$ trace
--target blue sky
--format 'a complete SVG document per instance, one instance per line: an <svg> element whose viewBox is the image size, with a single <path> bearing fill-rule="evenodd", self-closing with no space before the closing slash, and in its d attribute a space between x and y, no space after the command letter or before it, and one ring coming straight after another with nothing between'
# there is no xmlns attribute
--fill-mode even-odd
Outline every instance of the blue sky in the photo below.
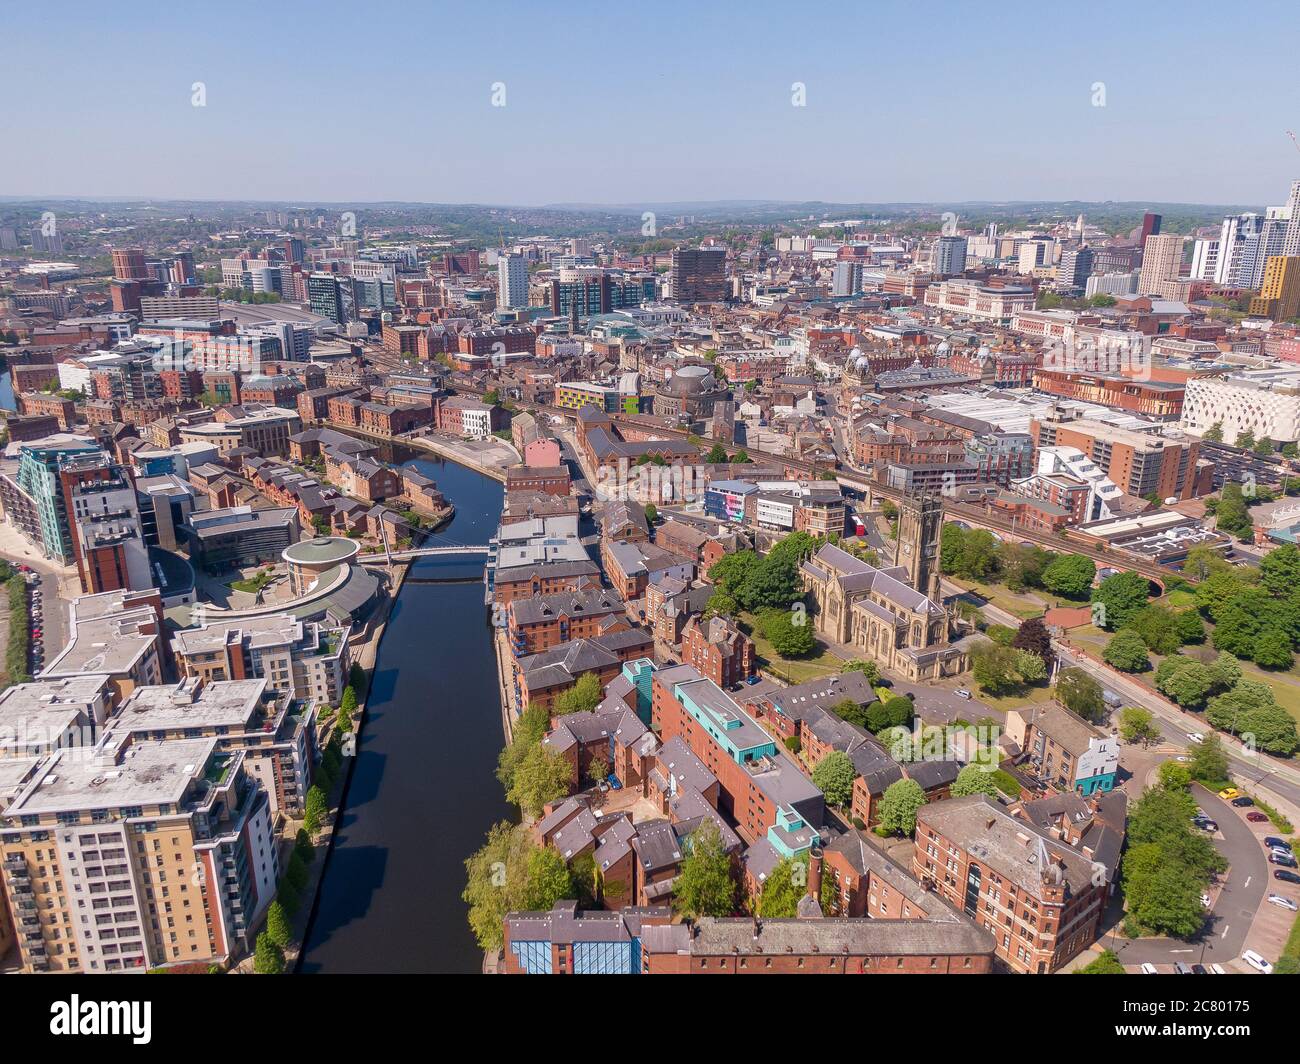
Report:
<svg viewBox="0 0 1300 1064"><path fill-rule="evenodd" d="M1283 201L1300 161L1284 130L1300 127L1293 6L1264 2L1233 10L1211 3L883 3L613 4L606 2L348 3L91 4L6 2L0 32L8 47L0 70L2 195L132 195L205 199L538 203L635 203L759 198L839 201L1073 199L1265 204ZM191 107L191 85L205 83L207 106ZM806 85L806 107L791 106L794 82ZM491 106L494 82L505 83L506 107ZM1095 82L1105 83L1106 107L1092 106Z"/></svg>

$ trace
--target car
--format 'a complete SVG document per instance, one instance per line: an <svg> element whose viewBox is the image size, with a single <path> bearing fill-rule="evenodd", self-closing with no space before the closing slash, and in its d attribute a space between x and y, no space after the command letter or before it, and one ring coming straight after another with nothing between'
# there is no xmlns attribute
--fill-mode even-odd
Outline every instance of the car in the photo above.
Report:
<svg viewBox="0 0 1300 1064"><path fill-rule="evenodd" d="M1198 963L1191 965L1191 970L1193 974L1209 974L1208 969L1203 964Z"/></svg>
<svg viewBox="0 0 1300 1064"><path fill-rule="evenodd" d="M1144 962L1141 966L1141 973L1149 975L1159 974L1157 969L1153 963L1149 962Z"/></svg>
<svg viewBox="0 0 1300 1064"><path fill-rule="evenodd" d="M1262 840L1264 845L1272 849L1280 849L1288 852L1292 852L1292 847L1290 843L1284 839L1274 836L1267 836Z"/></svg>
<svg viewBox="0 0 1300 1064"><path fill-rule="evenodd" d="M1202 892L1200 899L1202 907L1206 909L1211 908L1211 899L1207 892Z"/></svg>
<svg viewBox="0 0 1300 1064"><path fill-rule="evenodd" d="M1231 800L1231 806L1238 808L1246 808L1251 807L1255 804L1253 799L1247 796L1242 796Z"/></svg>
<svg viewBox="0 0 1300 1064"><path fill-rule="evenodd" d="M1273 970L1273 965L1269 962L1260 954L1253 950L1246 949L1241 956L1241 959L1256 970L1264 974L1272 974Z"/></svg>
<svg viewBox="0 0 1300 1064"><path fill-rule="evenodd" d="M1198 732L1194 732L1188 734L1188 739L1190 742L1199 744L1204 741L1204 735Z"/></svg>
<svg viewBox="0 0 1300 1064"><path fill-rule="evenodd" d="M1218 826L1217 822L1207 817L1202 817L1193 821L1194 825L1202 830L1210 833L1214 833L1218 831Z"/></svg>
<svg viewBox="0 0 1300 1064"><path fill-rule="evenodd" d="M1217 963L1212 963L1209 967L1212 974L1217 974L1222 975L1226 973L1223 967Z"/></svg>
<svg viewBox="0 0 1300 1064"><path fill-rule="evenodd" d="M749 677L745 682L749 685L755 685L761 682L761 676L756 675Z"/></svg>
<svg viewBox="0 0 1300 1064"><path fill-rule="evenodd" d="M1257 811L1252 811L1246 814L1246 818L1249 822L1256 823L1261 823L1269 821L1266 815Z"/></svg>
<svg viewBox="0 0 1300 1064"><path fill-rule="evenodd" d="M1241 792L1233 787L1228 787L1218 792L1218 797L1226 801L1235 799L1241 796Z"/></svg>
<svg viewBox="0 0 1300 1064"><path fill-rule="evenodd" d="M957 697L968 700L973 698L972 692L966 689L957 689L954 693Z"/></svg>
<svg viewBox="0 0 1300 1064"><path fill-rule="evenodd" d="M1269 852L1268 857L1269 863L1282 866L1288 868L1297 868L1297 862L1295 857L1290 854L1283 851L1274 850Z"/></svg>
<svg viewBox="0 0 1300 1064"><path fill-rule="evenodd" d="M1292 912L1300 911L1300 908L1295 901L1282 895L1270 893L1266 899L1267 902L1274 905Z"/></svg>
<svg viewBox="0 0 1300 1064"><path fill-rule="evenodd" d="M1192 974L1192 968L1182 961L1174 963L1174 968L1175 974Z"/></svg>
<svg viewBox="0 0 1300 1064"><path fill-rule="evenodd" d="M1276 869L1273 874L1274 878L1284 882L1295 884L1300 884L1300 876L1293 872L1282 869Z"/></svg>

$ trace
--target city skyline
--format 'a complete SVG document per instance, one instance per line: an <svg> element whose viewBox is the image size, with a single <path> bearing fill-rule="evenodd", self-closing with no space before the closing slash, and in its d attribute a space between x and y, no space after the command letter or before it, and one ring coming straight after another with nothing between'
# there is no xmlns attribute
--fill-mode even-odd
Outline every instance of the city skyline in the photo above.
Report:
<svg viewBox="0 0 1300 1064"><path fill-rule="evenodd" d="M605 21L594 5L570 5L564 14L505 3L498 20L442 11L425 37L428 9L388 3L354 31L341 5L318 5L313 21L259 8L250 30L233 7L220 23L180 10L145 13L71 5L59 24L26 9L9 13L10 39L37 42L56 29L59 49L114 57L111 72L89 86L36 47L21 49L0 74L0 91L40 103L7 115L13 142L41 142L43 151L15 153L0 191L6 195L262 201L555 204L762 200L852 203L1080 200L1268 204L1292 180L1300 159L1284 131L1295 126L1283 37L1263 35L1253 51L1250 108L1226 96L1219 80L1189 74L1221 63L1218 29L1169 4L1150 9L1160 47L1150 47L1119 4L1100 4L1086 27L1071 26L1069 15L1021 5L992 18L944 6L918 39L912 8L825 7L811 15L760 3L734 13L667 5L662 16ZM247 153L248 167L195 165L210 151ZM135 146L125 154L121 116L129 115ZM294 88L289 48L308 79ZM826 41L853 41L842 56L824 50ZM353 47L376 27L376 48ZM1200 148L1228 135L1230 151Z"/></svg>

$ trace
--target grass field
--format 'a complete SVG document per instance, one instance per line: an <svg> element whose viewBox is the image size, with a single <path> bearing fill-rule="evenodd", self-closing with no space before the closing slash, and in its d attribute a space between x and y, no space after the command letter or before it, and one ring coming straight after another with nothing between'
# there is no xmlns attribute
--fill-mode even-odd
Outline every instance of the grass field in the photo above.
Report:
<svg viewBox="0 0 1300 1064"><path fill-rule="evenodd" d="M991 708L996 709L1003 713L1022 706L1047 702L1054 697L1051 687L1045 685L1027 688L1023 692L998 696L993 696L976 688L976 697Z"/></svg>
<svg viewBox="0 0 1300 1064"><path fill-rule="evenodd" d="M742 613L740 620L741 626L754 642L760 665L791 684L799 684L819 677L841 673L846 662L820 643L812 655L798 659L787 659L782 657L756 627L754 619L750 614Z"/></svg>

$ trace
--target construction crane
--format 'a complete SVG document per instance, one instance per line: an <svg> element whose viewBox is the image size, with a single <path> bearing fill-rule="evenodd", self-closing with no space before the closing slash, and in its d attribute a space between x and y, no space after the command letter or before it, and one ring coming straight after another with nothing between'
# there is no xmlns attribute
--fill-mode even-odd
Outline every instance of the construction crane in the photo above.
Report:
<svg viewBox="0 0 1300 1064"><path fill-rule="evenodd" d="M1300 141L1298 141L1296 133L1287 129L1286 133L1298 151L1300 151Z"/></svg>

